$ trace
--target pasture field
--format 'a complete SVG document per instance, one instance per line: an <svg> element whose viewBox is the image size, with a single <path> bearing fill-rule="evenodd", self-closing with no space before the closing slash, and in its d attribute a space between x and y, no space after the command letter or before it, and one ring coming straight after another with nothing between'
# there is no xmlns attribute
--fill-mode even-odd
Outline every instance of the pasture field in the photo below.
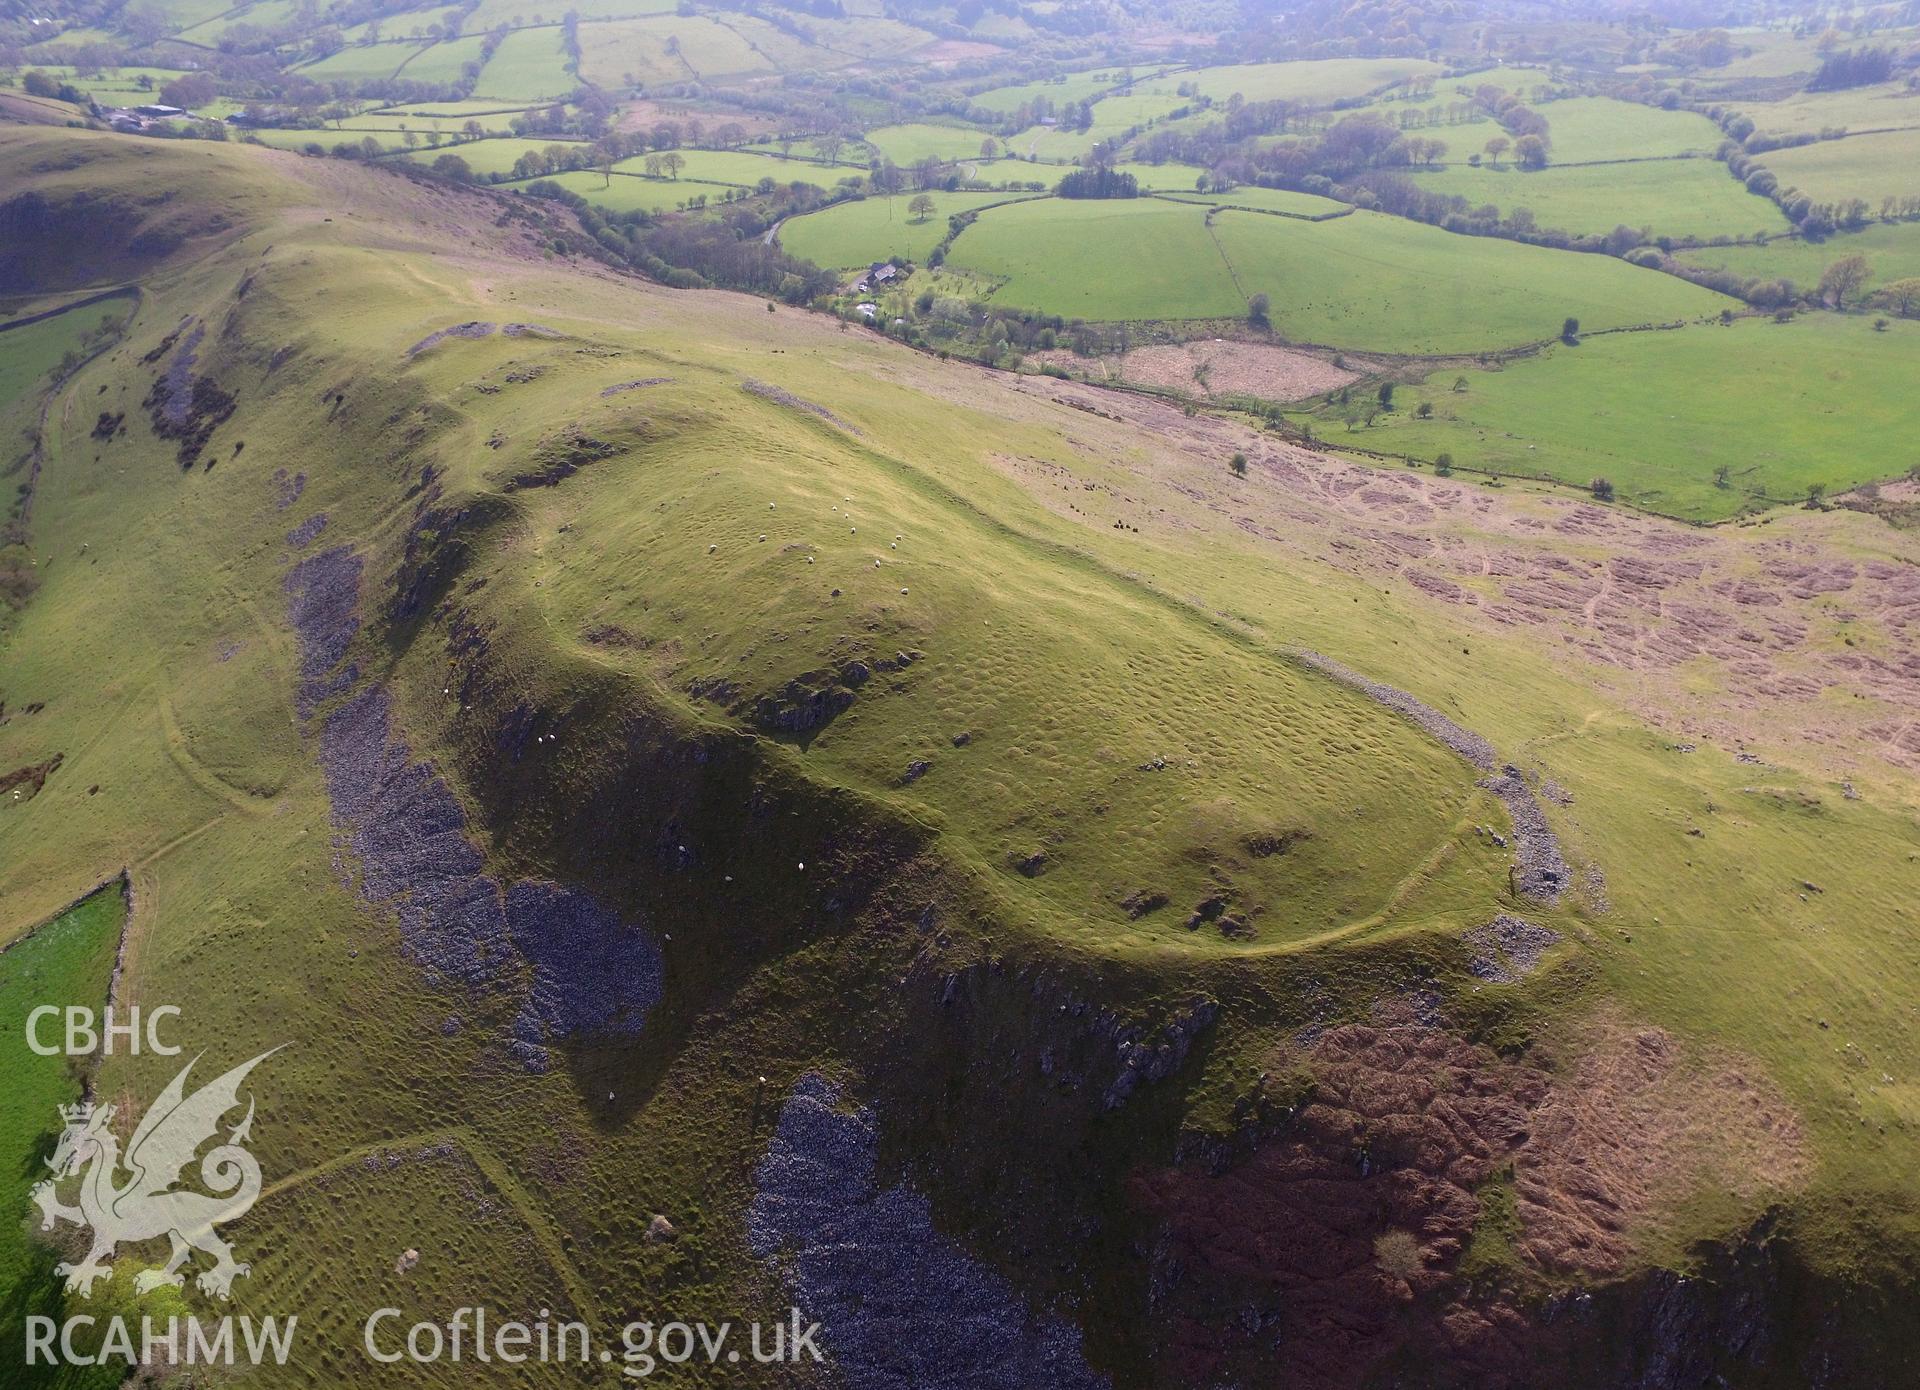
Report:
<svg viewBox="0 0 1920 1390"><path fill-rule="evenodd" d="M1689 518L1716 521L1773 502L1803 498L1816 483L1836 492L1903 473L1915 463L1911 445L1912 383L1920 378L1920 323L1898 322L1882 333L1861 317L1807 315L1783 325L1761 317L1679 330L1588 338L1575 348L1559 345L1497 371L1469 370L1465 392L1451 390L1456 374L1448 369L1398 395L1396 411L1353 434L1330 422L1321 430L1331 439L1431 460L1444 450L1461 466L1554 478L1578 486L1606 476L1626 502ZM1415 418L1420 401L1433 405L1433 419ZM1728 468L1728 486L1716 486L1715 469Z"/></svg>
<svg viewBox="0 0 1920 1390"><path fill-rule="evenodd" d="M583 22L580 31L582 77L603 87L616 88L633 83L668 83L770 72L774 65L730 27L706 16L667 14L637 19Z"/></svg>
<svg viewBox="0 0 1920 1390"><path fill-rule="evenodd" d="M1067 162L1084 159L1096 145L1118 141L1130 131L1153 127L1174 110L1187 104L1187 99L1161 94L1144 93L1137 91L1105 98L1091 106L1092 123L1086 130L1068 130L1060 127L1036 124L1006 139L1005 146L1021 155L1053 162Z"/></svg>
<svg viewBox="0 0 1920 1390"><path fill-rule="evenodd" d="M1217 210L1209 232L1206 205L1158 198L1096 202L1050 199L990 210L954 242L947 263L1001 282L998 302L1094 320L1210 318L1243 314L1248 295L1268 293L1275 330L1295 341L1416 354L1483 351L1550 338L1569 314L1598 329L1716 314L1730 299L1611 258L1563 252L1490 238L1462 237L1382 214L1359 212L1315 224L1251 211Z"/></svg>
<svg viewBox="0 0 1920 1390"><path fill-rule="evenodd" d="M398 132L412 130L424 136L437 132L445 139L460 134L469 120L476 122L487 133L504 136L511 131L514 120L526 114L526 109L503 111L496 109L483 114L461 115L425 110L420 111L384 110L349 117L337 123L341 131ZM334 123L328 122L328 129L334 128Z"/></svg>
<svg viewBox="0 0 1920 1390"><path fill-rule="evenodd" d="M686 161L679 178L751 188L767 177L780 184L803 182L829 189L849 175L863 172L858 166L830 165L797 158L785 159L778 156L742 151L682 149L675 151ZM615 165L618 171L645 177L646 156L634 156Z"/></svg>
<svg viewBox="0 0 1920 1390"><path fill-rule="evenodd" d="M48 1173L44 1165L60 1128L59 1108L81 1099L80 1064L60 1055L46 1057L30 1052L24 1043L29 1013L42 1005L100 1007L105 1003L126 906L118 882L101 889L0 952L0 1029L4 1032L9 1077L0 1104L0 1163L4 1163L4 1221L0 1221L0 1279L10 1295L0 1309L0 1335L9 1347L23 1346L25 1316L34 1313L60 1318L67 1301L52 1270L55 1255L35 1237L40 1218L25 1200L26 1188ZM27 1389L108 1390L122 1379L110 1366L86 1370L12 1367L8 1384ZM58 1020L41 1025L44 1040L54 1041Z"/></svg>
<svg viewBox="0 0 1920 1390"><path fill-rule="evenodd" d="M143 66L108 67L98 74L82 77L74 67L56 64L31 64L30 66L61 82L70 83L80 89L103 99L108 104L127 105L157 100L157 88L182 75L183 69ZM143 91L138 85L138 78L146 76L153 85L151 90Z"/></svg>
<svg viewBox="0 0 1920 1390"><path fill-rule="evenodd" d="M1727 64L1700 73L1695 80L1703 85L1724 85L1755 78L1781 78L1813 73L1819 68L1821 53L1816 36L1778 30L1766 31L1745 30L1734 36L1735 55Z"/></svg>
<svg viewBox="0 0 1920 1390"><path fill-rule="evenodd" d="M1142 192L1193 192L1197 180L1208 171L1198 166L1179 164L1150 164L1134 162L1122 162L1115 166L1119 171L1133 175ZM997 166L988 166L996 171L992 176L1015 177L1011 170L1001 173Z"/></svg>
<svg viewBox="0 0 1920 1390"><path fill-rule="evenodd" d="M897 63L911 63L913 51L933 41L934 36L925 30L900 20L886 17L846 18L824 18L808 15L795 21L806 34L812 47L802 55L806 66L814 69L844 65L849 58L890 60ZM762 45L757 29L753 34L755 45Z"/></svg>
<svg viewBox="0 0 1920 1390"><path fill-rule="evenodd" d="M1173 200L1318 218L1344 214L1351 210L1349 205L1330 198L1292 190L1267 188L1245 185L1223 192L1202 194L1189 189L1183 192L1169 192L1162 195Z"/></svg>
<svg viewBox="0 0 1920 1390"><path fill-rule="evenodd" d="M153 8L172 32L207 21L233 7L228 0L158 0Z"/></svg>
<svg viewBox="0 0 1920 1390"><path fill-rule="evenodd" d="M1006 138L1002 144L1008 151L1023 158L1057 166L1075 163L1086 158L1104 137L1091 127L1087 131L1067 130L1054 126L1034 125Z"/></svg>
<svg viewBox="0 0 1920 1390"><path fill-rule="evenodd" d="M567 71L560 28L520 29L507 34L481 73L474 92L481 97L514 102L561 98L578 85L578 79ZM581 41L585 50L585 29Z"/></svg>
<svg viewBox="0 0 1920 1390"><path fill-rule="evenodd" d="M245 5L178 32L177 37L184 41L215 48L227 31L237 26L252 26L269 29L286 25L294 19L296 10L292 0L259 0L255 3Z"/></svg>
<svg viewBox="0 0 1920 1390"><path fill-rule="evenodd" d="M1783 186L1795 186L1821 202L1860 198L1876 208L1883 197L1920 195L1920 129L1875 134L1868 134L1773 151L1759 157L1758 162L1775 173Z"/></svg>
<svg viewBox="0 0 1920 1390"><path fill-rule="evenodd" d="M546 5L530 4L525 0L483 0L465 24L469 32L486 32L501 24L515 25L530 22L559 23L568 11L577 12L583 21L641 18L672 13L677 7L676 0L556 0ZM582 38L583 53L586 47L584 32Z"/></svg>
<svg viewBox="0 0 1920 1390"><path fill-rule="evenodd" d="M328 126L316 129L263 128L236 132L232 138L239 143L256 143L275 149L303 151L310 145L319 145L323 151L331 152L337 144L358 145L370 135L386 153L405 148L398 131L375 129L343 130ZM432 151L436 156L455 148L449 143Z"/></svg>
<svg viewBox="0 0 1920 1390"><path fill-rule="evenodd" d="M994 137L991 132L975 127L926 123L911 123L882 127L866 132L866 143L903 168L928 157L947 162L980 159L983 141ZM1010 137L1006 142L995 141L1011 146L1014 141Z"/></svg>
<svg viewBox="0 0 1920 1390"><path fill-rule="evenodd" d="M691 200L703 197L710 203L715 203L738 191L734 185L682 179L678 181L656 180L616 174L608 182L597 171L577 170L542 177L584 197L590 202L614 212L639 210L654 213L678 210Z"/></svg>
<svg viewBox="0 0 1920 1390"><path fill-rule="evenodd" d="M1455 165L1439 169L1411 171L1407 176L1425 189L1466 198L1473 207L1491 204L1508 216L1521 207L1532 211L1537 227L1577 234L1602 234L1621 224L1675 237L1749 236L1757 232L1786 231L1790 225L1774 203L1750 193L1716 160L1688 158L1605 165L1555 166L1528 172L1505 162L1498 168Z"/></svg>
<svg viewBox="0 0 1920 1390"><path fill-rule="evenodd" d="M1855 253L1866 257L1871 268L1871 284L1920 276L1920 222L1893 223L1873 223L1859 232L1839 233L1817 243L1800 238L1781 238L1763 244L1704 248L1677 253L1677 260L1690 264L1727 269L1741 275L1764 279L1786 279L1803 291L1817 287L1826 269L1836 261Z"/></svg>
<svg viewBox="0 0 1920 1390"><path fill-rule="evenodd" d="M935 192L928 195L935 200L936 210L926 218L915 218L907 209L913 195L871 196L788 220L781 228L779 243L789 253L828 268L849 269L898 256L921 262L947 233L950 215L998 203L1021 195L996 192Z"/></svg>
<svg viewBox="0 0 1920 1390"><path fill-rule="evenodd" d="M1111 94L1122 80L1125 70L1116 68L1098 68L1085 72L1069 74L1062 77L988 89L968 98L971 105L999 115L1010 115L1024 104L1044 99L1058 105L1105 97Z"/></svg>
<svg viewBox="0 0 1920 1390"><path fill-rule="evenodd" d="M1688 155L1711 156L1725 137L1712 121L1694 112L1664 110L1632 102L1602 97L1579 97L1553 101L1537 107L1550 125L1552 163L1558 165L1624 160L1641 160ZM1478 146L1466 143L1449 156L1456 163ZM1447 139L1444 129L1433 133Z"/></svg>
<svg viewBox="0 0 1920 1390"><path fill-rule="evenodd" d="M1482 68L1453 77L1437 77L1433 89L1433 99L1447 100L1459 97L1470 97L1482 86L1491 86L1499 90L1511 93L1525 101L1537 102L1554 87L1552 74L1545 68L1522 64L1502 65Z"/></svg>
<svg viewBox="0 0 1920 1390"><path fill-rule="evenodd" d="M1857 131L1920 126L1920 96L1899 81L1884 84L1824 92L1801 91L1777 101L1729 101L1731 107L1754 122L1757 132L1782 135L1816 133L1830 129Z"/></svg>
<svg viewBox="0 0 1920 1390"><path fill-rule="evenodd" d="M1137 83L1132 90L1139 94L1176 95L1175 88L1184 83L1196 84L1200 93L1222 104L1237 92L1250 102L1283 99L1317 102L1363 97L1379 89L1418 76L1441 71L1440 65L1418 58L1332 58L1293 62L1223 65L1176 73Z"/></svg>
<svg viewBox="0 0 1920 1390"><path fill-rule="evenodd" d="M425 41L440 37L446 23L461 16L462 10L457 4L439 8L413 9L391 17L391 22L368 21L341 30L343 39L350 45L373 39L397 40L410 39Z"/></svg>
<svg viewBox="0 0 1920 1390"><path fill-rule="evenodd" d="M995 302L1092 320L1207 318L1243 314L1246 305L1205 226L1206 209L1153 199L1098 201L1046 199L993 209L957 238L948 255L948 265L1002 282L994 295Z"/></svg>
<svg viewBox="0 0 1920 1390"><path fill-rule="evenodd" d="M1268 293L1274 330L1296 342L1419 354L1478 352L1544 340L1558 334L1565 316L1577 317L1590 329L1697 318L1738 302L1614 258L1554 250L1492 238L1458 236L1417 223L1365 211L1319 223L1227 210L1216 214L1213 231L1244 295Z"/></svg>
<svg viewBox="0 0 1920 1390"><path fill-rule="evenodd" d="M478 64L482 64L482 46L486 41L485 36L475 34L452 40L435 43L411 59L400 72L401 76L412 80L451 84L461 80L466 63ZM534 35L543 31L530 30L526 32ZM504 72L498 80L505 80Z"/></svg>
<svg viewBox="0 0 1920 1390"><path fill-rule="evenodd" d="M406 43L398 44L382 43L347 47L318 60L298 67L298 73L315 81L334 82L351 82L391 78L404 64L425 51L431 45Z"/></svg>
<svg viewBox="0 0 1920 1390"><path fill-rule="evenodd" d="M556 144L570 151L581 147L579 142L506 137L487 139L407 152L400 157L429 164L444 154L452 153L460 156L477 175L508 174L524 153L541 153Z"/></svg>
<svg viewBox="0 0 1920 1390"><path fill-rule="evenodd" d="M82 350L82 339L107 320L120 317L126 310L115 300L104 304L71 311L16 328L5 328L5 320L0 320L0 400L0 411L10 410L23 401L59 363L68 352Z"/></svg>

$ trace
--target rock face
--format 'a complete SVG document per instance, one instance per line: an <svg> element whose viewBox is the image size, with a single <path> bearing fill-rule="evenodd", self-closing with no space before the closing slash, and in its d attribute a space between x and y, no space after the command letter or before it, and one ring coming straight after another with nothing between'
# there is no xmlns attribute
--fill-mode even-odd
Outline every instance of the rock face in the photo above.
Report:
<svg viewBox="0 0 1920 1390"><path fill-rule="evenodd" d="M822 671L791 680L780 692L761 697L754 709L754 718L765 729L794 735L808 735L816 732L853 705L856 697L851 686L856 683L844 673ZM857 676L858 681L865 681L867 674L863 666Z"/></svg>
<svg viewBox="0 0 1920 1390"><path fill-rule="evenodd" d="M516 995L520 1002L506 1046L531 1072L549 1069L552 1044L576 1036L637 1033L661 992L662 960L655 940L577 890L551 883L521 882L504 891L467 837L465 812L451 790L427 761L417 760L392 727L391 699L384 685L361 681L346 655L358 630L359 558L337 548L296 564L285 581L300 651L299 709L310 721L333 696L345 696L322 717L319 748L333 820L358 859L362 897L395 911L405 952L434 987Z"/></svg>
<svg viewBox="0 0 1920 1390"><path fill-rule="evenodd" d="M809 1075L798 1083L783 1109L767 1154L755 1171L757 1192L746 1217L749 1246L756 1256L783 1269L802 1314L822 1325L821 1342L850 1390L970 1390L980 1387L1048 1387L1052 1390L1092 1390L1110 1383L1085 1365L1078 1329L1058 1318L1032 1310L1013 1286L934 1227L928 1200L905 1185L879 1189L874 1176L876 1141L871 1112L843 1113L840 1092L822 1077Z"/></svg>

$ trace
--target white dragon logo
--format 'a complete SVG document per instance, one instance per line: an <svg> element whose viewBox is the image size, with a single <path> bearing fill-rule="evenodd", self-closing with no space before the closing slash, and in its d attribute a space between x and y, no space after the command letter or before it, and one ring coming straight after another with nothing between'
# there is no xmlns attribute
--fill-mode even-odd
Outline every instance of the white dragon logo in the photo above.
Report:
<svg viewBox="0 0 1920 1390"><path fill-rule="evenodd" d="M271 1051L242 1064L188 1096L185 1081L197 1058L187 1063L142 1118L131 1137L123 1160L111 1123L116 1107L88 1102L60 1107L64 1128L48 1164L55 1176L36 1185L31 1195L43 1214L42 1231L62 1220L92 1229L92 1246L80 1264L58 1263L67 1290L89 1298L95 1281L111 1272L107 1262L120 1244L140 1244L164 1235L171 1241L171 1256L164 1268L145 1270L135 1278L137 1294L162 1286L181 1287L186 1277L179 1271L196 1249L214 1257L215 1266L198 1274L196 1284L201 1291L227 1299L234 1277L250 1273L250 1265L234 1262L232 1248L214 1229L245 1214L259 1197L262 1181L258 1162L245 1147L255 1111L249 1097L245 1118L199 1161L199 1177L213 1195L176 1188L204 1141L218 1137L219 1122L238 1104L240 1083ZM76 1207L62 1203L56 1191L59 1184L78 1175L80 1180ZM123 1169L128 1180L116 1183Z"/></svg>

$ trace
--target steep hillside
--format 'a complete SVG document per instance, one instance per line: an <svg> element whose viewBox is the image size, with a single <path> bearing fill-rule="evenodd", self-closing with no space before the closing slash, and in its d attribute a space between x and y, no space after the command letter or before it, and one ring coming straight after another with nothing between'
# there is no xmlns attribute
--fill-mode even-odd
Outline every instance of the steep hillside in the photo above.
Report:
<svg viewBox="0 0 1920 1390"><path fill-rule="evenodd" d="M179 1004L189 1048L220 1069L285 1043L256 1075L263 1197L227 1234L252 1260L233 1310L300 1315L298 1352L253 1385L433 1384L446 1368L365 1360L361 1325L381 1305L440 1321L460 1306L577 1316L605 1336L635 1318L814 1318L846 1384L1366 1385L1444 1362L1464 1385L1803 1385L1808 1365L1863 1382L1911 1353L1894 1318L1915 1244L1911 909L1920 880L1916 541L1865 511L1791 514L1714 534L1533 493L1355 467L1146 400L935 361L822 316L722 292L670 292L603 265L561 208L266 150L23 129L0 136L10 289L31 312L137 279L106 336L9 389L31 588L0 641L0 939L15 939L124 869L131 887L115 1001ZM94 1064L96 1094L154 1096L177 1064L119 1054ZM466 1367L464 1383L607 1383L601 1366ZM752 1365L686 1372L709 1383L791 1383ZM159 1246L123 1252L110 1287L122 1298ZM83 245L91 207L138 235Z"/></svg>

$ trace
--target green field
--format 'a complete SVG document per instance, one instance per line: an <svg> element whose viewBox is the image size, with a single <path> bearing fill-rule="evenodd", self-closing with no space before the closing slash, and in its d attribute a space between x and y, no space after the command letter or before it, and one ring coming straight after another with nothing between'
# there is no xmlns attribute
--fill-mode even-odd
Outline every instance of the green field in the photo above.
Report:
<svg viewBox="0 0 1920 1390"><path fill-rule="evenodd" d="M1818 133L1830 129L1864 130L1920 126L1920 96L1902 82L1823 92L1801 92L1777 101L1733 101L1728 104L1754 122L1757 131L1766 134Z"/></svg>
<svg viewBox="0 0 1920 1390"><path fill-rule="evenodd" d="M556 146L570 153L585 148L579 142L506 137L486 139L428 149L417 149L400 156L427 165L445 154L452 153L465 160L473 172L480 175L509 174L518 160L525 153L542 153Z"/></svg>
<svg viewBox="0 0 1920 1390"><path fill-rule="evenodd" d="M1896 223L1875 223L1858 232L1837 234L1817 243L1794 237L1778 239L1763 244L1706 248L1680 253L1676 259L1688 264L1722 268L1757 279L1786 279L1805 292L1817 287L1826 269L1836 261L1856 253L1868 258L1874 283L1920 276L1920 223Z"/></svg>
<svg viewBox="0 0 1920 1390"><path fill-rule="evenodd" d="M1321 103L1364 96L1378 89L1413 77L1439 73L1440 66L1422 59L1360 58L1334 58L1295 62L1249 64L1206 67L1137 83L1135 92L1174 96L1177 84L1196 83L1201 94L1223 104L1237 92L1250 102L1282 99Z"/></svg>
<svg viewBox="0 0 1920 1390"><path fill-rule="evenodd" d="M79 1311L76 1300L66 1300L53 1273L53 1249L38 1239L39 1215L29 1200L29 1189L48 1174L45 1163L61 1126L58 1109L81 1098L81 1072L91 1061L37 1055L25 1045L28 1015L40 1006L85 1006L98 1011L105 1002L126 907L118 883L102 889L0 953L0 1036L5 1038L8 1083L0 1097L0 1160L5 1163L4 1220L0 1222L0 1283L9 1293L0 1312L0 1333L9 1349L22 1346L24 1316L32 1312L57 1317ZM9 1384L70 1390L106 1390L121 1379L111 1368L61 1373L12 1366ZM41 1041L58 1046L60 1019L39 1021Z"/></svg>
<svg viewBox="0 0 1920 1390"><path fill-rule="evenodd" d="M1920 375L1920 324L1899 322L1880 333L1864 318L1812 313L1785 325L1758 318L1676 331L1596 337L1491 371L1468 371L1465 392L1450 390L1456 374L1448 371L1399 394L1397 411L1355 434L1329 421L1322 430L1330 439L1431 460L1445 450L1462 466L1585 484L1597 476L1611 479L1623 501L1690 518L1721 519L1770 501L1801 499L1815 483L1837 492L1904 473L1914 464L1910 430L1912 384ZM1422 422L1413 414L1421 401L1432 403L1435 417ZM1729 469L1729 487L1715 486L1715 469Z"/></svg>
<svg viewBox="0 0 1920 1390"><path fill-rule="evenodd" d="M1686 111L1666 111L1632 102L1597 97L1559 99L1536 108L1549 121L1552 159L1556 165L1622 160L1641 160L1686 155L1712 155L1725 137L1714 123L1702 115ZM1478 146L1464 142L1448 156L1452 162L1460 162ZM1439 138L1449 138L1441 128Z"/></svg>
<svg viewBox="0 0 1920 1390"><path fill-rule="evenodd" d="M792 254L825 267L848 269L899 256L921 262L948 231L948 218L958 212L1003 202L1011 195L1001 193L941 192L930 193L937 207L931 215L917 219L907 210L913 195L904 194L890 199L875 195L786 221L780 232L780 245Z"/></svg>
<svg viewBox="0 0 1920 1390"><path fill-rule="evenodd" d="M995 302L1094 320L1219 317L1244 313L1245 304L1204 226L1205 210L1155 199L1084 201L1049 199L993 209L954 242L947 264L1001 281Z"/></svg>
<svg viewBox="0 0 1920 1390"><path fill-rule="evenodd" d="M1757 161L1775 173L1783 187L1797 187L1822 203L1864 198L1875 210L1886 196L1908 197L1920 195L1920 129L1879 134L1861 135L1766 153Z"/></svg>
<svg viewBox="0 0 1920 1390"><path fill-rule="evenodd" d="M1471 97L1481 86L1490 86L1500 91L1509 92L1528 102L1537 102L1554 86L1552 73L1541 67L1518 63L1478 68L1455 77L1436 77L1432 96L1443 100L1458 97Z"/></svg>
<svg viewBox="0 0 1920 1390"><path fill-rule="evenodd" d="M102 305L75 310L17 328L5 329L5 320L0 320L0 409L10 409L24 401L69 351L82 351L82 337L98 329L105 320L122 316L126 311L114 300Z"/></svg>
<svg viewBox="0 0 1920 1390"><path fill-rule="evenodd" d="M1550 338L1568 314L1599 328L1701 316L1733 301L1615 259L1550 250L1498 239L1456 236L1397 218L1362 212L1315 223L1228 208L1218 212L1210 235L1204 205L1153 199L1090 202L1050 199L991 210L954 243L947 264L1000 281L997 302L1094 320L1207 318L1239 315L1251 293L1269 294L1275 329L1295 341L1416 353L1477 351Z"/></svg>
<svg viewBox="0 0 1920 1390"><path fill-rule="evenodd" d="M1557 167L1526 171L1504 162L1500 168L1457 166L1408 174L1421 188L1466 198L1473 208L1491 204L1507 216L1522 207L1532 212L1536 226L1578 235L1607 233L1620 224L1673 237L1741 236L1787 230L1789 224L1773 202L1749 193L1719 162L1704 158L1662 160L1627 164Z"/></svg>
<svg viewBox="0 0 1920 1390"><path fill-rule="evenodd" d="M1142 193L1162 191L1192 193L1196 182L1206 171L1198 166L1178 164L1149 164L1123 161L1115 166L1119 171L1133 175ZM1016 171L1009 169L1004 176L1014 177ZM999 166L987 166L997 172Z"/></svg>
<svg viewBox="0 0 1920 1390"><path fill-rule="evenodd" d="M1191 190L1164 195L1173 200L1237 208L1242 208L1314 218L1323 218L1347 213L1351 206L1333 199L1286 189L1274 189L1243 185L1221 193L1200 194Z"/></svg>
<svg viewBox="0 0 1920 1390"><path fill-rule="evenodd" d="M296 7L292 0L258 0L181 31L177 35L181 40L215 48L227 31L237 26L251 26L263 29L281 29L295 19Z"/></svg>
<svg viewBox="0 0 1920 1390"><path fill-rule="evenodd" d="M601 20L635 18L670 13L676 8L674 0L566 0L562 3L543 6L527 4L527 0L481 0L480 5L466 21L468 32L487 32L497 25L536 22L558 23L568 11L577 12L583 20Z"/></svg>
<svg viewBox="0 0 1920 1390"><path fill-rule="evenodd" d="M879 127L866 133L866 142L896 164L906 166L927 158L948 161L979 159L984 141L993 137L991 132L979 128L918 123Z"/></svg>
<svg viewBox="0 0 1920 1390"><path fill-rule="evenodd" d="M1366 212L1318 223L1227 210L1217 216L1214 231L1245 292L1270 295L1274 328L1294 341L1412 353L1471 352L1541 340L1556 335L1565 316L1576 316L1591 329L1668 321L1714 313L1734 301L1611 258L1552 250L1493 238L1456 236L1419 224Z"/></svg>
<svg viewBox="0 0 1920 1390"><path fill-rule="evenodd" d="M376 30L374 21L357 24L342 30L342 37L349 44L356 44L376 38L388 40L413 39L421 40L436 39L443 33L445 24L461 17L462 11L458 4L435 8L418 8L393 16L391 22L380 21Z"/></svg>
<svg viewBox="0 0 1920 1390"><path fill-rule="evenodd" d="M725 151L684 148L674 151L686 162L678 177L706 182L753 187L769 177L781 185L802 182L830 190L843 178L864 173L860 166L830 165L797 158L788 159L745 151ZM636 156L620 162L617 169L632 174L644 174L646 156Z"/></svg>
<svg viewBox="0 0 1920 1390"><path fill-rule="evenodd" d="M669 83L772 71L773 64L731 28L705 16L664 14L646 18L581 24L582 78L611 89L633 83Z"/></svg>
<svg viewBox="0 0 1920 1390"><path fill-rule="evenodd" d="M405 78L424 82L457 83L462 79L467 63L478 65L482 62L482 46L486 41L484 35L469 35L458 39L435 43L408 62L399 74Z"/></svg>
<svg viewBox="0 0 1920 1390"><path fill-rule="evenodd" d="M427 50L427 45L381 43L348 47L299 68L300 74L318 82L354 82L391 78L403 64Z"/></svg>
<svg viewBox="0 0 1920 1390"><path fill-rule="evenodd" d="M1023 105L1039 100L1051 101L1055 106L1108 96L1113 93L1125 70L1113 68L1099 68L1085 72L1065 75L1058 79L1050 79L988 89L967 98L972 105L1000 115L1011 115Z"/></svg>
<svg viewBox="0 0 1920 1390"><path fill-rule="evenodd" d="M579 79L566 70L560 28L515 30L507 35L482 71L474 91L480 96L508 101L534 101L562 97L579 85ZM464 61L466 39L451 46L457 50L453 56ZM584 28L582 42L584 52L586 40Z"/></svg>
<svg viewBox="0 0 1920 1390"><path fill-rule="evenodd" d="M738 191L737 186L684 179L676 181L647 179L615 174L609 182L596 171L581 170L542 177L582 196L590 202L614 212L643 211L655 213L679 210L691 200L703 197L710 203L716 203Z"/></svg>

